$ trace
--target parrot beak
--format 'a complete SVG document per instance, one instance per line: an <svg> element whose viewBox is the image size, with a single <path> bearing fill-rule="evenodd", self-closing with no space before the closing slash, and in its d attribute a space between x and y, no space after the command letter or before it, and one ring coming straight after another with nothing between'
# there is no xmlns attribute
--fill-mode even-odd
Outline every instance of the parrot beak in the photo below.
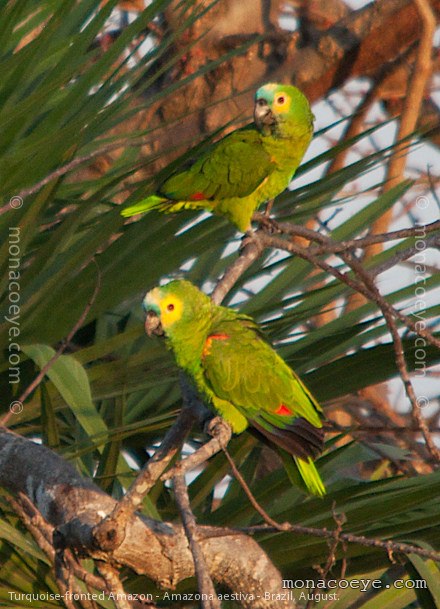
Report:
<svg viewBox="0 0 440 609"><path fill-rule="evenodd" d="M257 99L255 104L254 113L254 120L258 127L274 125L277 121L275 116L267 103L264 99Z"/></svg>
<svg viewBox="0 0 440 609"><path fill-rule="evenodd" d="M146 334L150 337L153 335L162 336L164 333L159 315L152 309L148 309L146 312L145 328Z"/></svg>

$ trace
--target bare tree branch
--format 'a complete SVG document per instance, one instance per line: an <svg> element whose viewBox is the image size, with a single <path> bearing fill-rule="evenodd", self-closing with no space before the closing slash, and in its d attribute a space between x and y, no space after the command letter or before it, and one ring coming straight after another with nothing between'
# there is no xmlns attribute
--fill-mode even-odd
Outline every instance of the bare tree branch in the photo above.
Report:
<svg viewBox="0 0 440 609"><path fill-rule="evenodd" d="M312 264L320 268L341 281L368 299L372 297L371 288L366 286L363 281L359 281L345 272L340 271L319 258L306 248L300 246L290 241L261 232L255 236L264 247L271 247L287 251L309 261ZM434 346L440 347L440 340L433 336L431 332L425 328L423 328L415 321L394 308L382 298L379 292L375 289L373 294L378 294L383 301L382 305L386 307L395 318L400 320L406 327L425 339ZM346 254L340 251L341 257L350 267L356 266L355 276L360 273L363 279L369 276L364 267L351 256L350 258L351 262L348 264ZM325 246L331 246L334 242L328 237L320 233L314 231L310 231L307 238L310 238ZM273 226L281 231L279 223L272 221ZM434 240L438 239L435 235ZM311 229L303 229L308 231Z"/></svg>
<svg viewBox="0 0 440 609"><path fill-rule="evenodd" d="M387 540L373 539L348 533L342 533L340 529L330 531L326 529L296 525L287 522L279 523L272 519L257 501L253 495L249 487L237 468L233 460L226 449L223 449L226 457L229 463L233 474L241 486L247 497L254 508L267 524L248 527L244 527L239 529L249 533L263 531L270 531L289 532L336 540L371 547L381 548L389 552L396 552L408 554L413 553L426 558L430 558L437 561L440 560L440 552L431 551L408 544Z"/></svg>
<svg viewBox="0 0 440 609"><path fill-rule="evenodd" d="M91 480L82 478L73 467L52 451L6 430L0 431L0 484L7 490L14 494L22 492L31 499L45 520L55 528L66 549L78 550L83 555L98 561L109 563L116 569L127 567L140 575L144 575L163 588L173 588L181 581L194 575L194 561L182 526L157 521L135 513L127 524L124 541L114 550L107 552L96 546L94 542L93 530L104 517L114 511L117 502L93 484ZM249 609L293 609L292 600L280 601L275 599L282 591L281 576L262 549L250 538L244 534L217 527L198 526L199 540L211 577L220 584L226 586L240 596L242 606Z"/></svg>
<svg viewBox="0 0 440 609"><path fill-rule="evenodd" d="M201 603L202 609L220 609L220 603L213 585L201 547L198 541L198 531L196 521L190 505L189 497L184 475L180 474L176 474L173 479L173 483L176 501L178 505L184 528L190 547L194 562L195 573L197 578L199 591L202 597Z"/></svg>
<svg viewBox="0 0 440 609"><path fill-rule="evenodd" d="M261 248L258 241L253 239L253 235L249 237L243 248L240 255L228 269L222 278L217 284L211 296L211 298L215 304L220 304L236 282L250 266L254 263L261 253Z"/></svg>
<svg viewBox="0 0 440 609"><path fill-rule="evenodd" d="M114 510L103 520L99 522L94 531L95 543L103 550L115 549L124 541L126 528L134 513L140 506L143 499L151 489L180 448L196 419L195 413L189 408L183 408L175 422L165 436L160 446L139 474L123 498L115 504Z"/></svg>
<svg viewBox="0 0 440 609"><path fill-rule="evenodd" d="M216 417L209 423L208 433L212 434L212 439L195 452L180 461L172 468L161 476L161 480L165 481L172 478L177 475L181 475L193 469L206 462L209 458L223 449L229 443L232 433L229 424L220 417Z"/></svg>
<svg viewBox="0 0 440 609"><path fill-rule="evenodd" d="M268 524L240 528L239 530L248 533L264 531L270 531L289 532L323 538L330 539L334 539L337 534L339 540L353 544L358 544L367 547L381 548L389 554L392 553L415 554L424 558L431 559L438 562L440 559L440 552L428 550L409 544L397 542L390 540L385 540L368 538L364 536L347 533L339 533L325 529L321 529L313 527L308 527L286 523L278 524L275 527L268 522Z"/></svg>

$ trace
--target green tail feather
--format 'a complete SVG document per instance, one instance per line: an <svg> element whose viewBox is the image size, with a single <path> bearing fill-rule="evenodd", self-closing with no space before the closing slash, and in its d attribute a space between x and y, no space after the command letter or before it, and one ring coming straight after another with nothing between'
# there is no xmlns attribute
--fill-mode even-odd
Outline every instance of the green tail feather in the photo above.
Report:
<svg viewBox="0 0 440 609"><path fill-rule="evenodd" d="M308 490L314 495L322 497L326 494L326 490L324 485L312 459L310 457L307 461L294 456L294 460L298 468L300 474Z"/></svg>
<svg viewBox="0 0 440 609"><path fill-rule="evenodd" d="M134 205L121 210L121 216L128 217L153 210L157 210L166 213L173 213L185 210L195 210L208 209L207 200L198 201L171 201L164 197L156 195L152 195Z"/></svg>
<svg viewBox="0 0 440 609"><path fill-rule="evenodd" d="M294 457L282 449L277 449L283 462L284 467L291 482L296 486L298 486L306 492L310 493L316 496L322 497L327 493L324 485L313 461L311 458L306 459L302 459L298 457Z"/></svg>
<svg viewBox="0 0 440 609"><path fill-rule="evenodd" d="M121 215L125 217L130 217L141 213L150 211L154 209L160 209L162 204L168 200L163 197L156 195L151 195L145 199L133 205L121 210Z"/></svg>

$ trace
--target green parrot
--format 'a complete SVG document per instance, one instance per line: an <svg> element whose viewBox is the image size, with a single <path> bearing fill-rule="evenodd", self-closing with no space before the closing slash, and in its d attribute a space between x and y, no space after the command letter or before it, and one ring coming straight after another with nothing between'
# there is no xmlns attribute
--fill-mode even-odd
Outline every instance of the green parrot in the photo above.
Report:
<svg viewBox="0 0 440 609"><path fill-rule="evenodd" d="M187 280L175 280L163 286L157 287L148 292L143 302L146 313L145 328L148 336L165 334L168 347L173 351L177 365L191 377L197 389L206 402L228 422L235 433L241 433L250 425L269 441L293 456L299 471L309 491L319 497L325 494L325 487L312 460L322 451L324 436L321 417L322 409L314 397L291 369L262 336L260 329L251 317L222 306L215 305L207 296Z"/></svg>
<svg viewBox="0 0 440 609"><path fill-rule="evenodd" d="M204 210L225 216L242 232L250 231L253 212L262 204L272 199L287 188L309 145L313 132L313 116L307 98L295 86L279 84L267 84L258 89L255 97L254 122L229 134L213 145L188 168L173 174L159 187L156 193L134 205L122 210L121 214L126 217L155 209L167 213L177 212L185 209Z"/></svg>

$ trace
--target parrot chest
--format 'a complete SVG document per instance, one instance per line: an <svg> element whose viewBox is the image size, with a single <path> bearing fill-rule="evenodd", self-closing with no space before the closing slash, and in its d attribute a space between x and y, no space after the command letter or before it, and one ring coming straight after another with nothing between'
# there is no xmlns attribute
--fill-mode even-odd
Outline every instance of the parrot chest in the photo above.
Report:
<svg viewBox="0 0 440 609"><path fill-rule="evenodd" d="M267 137L263 143L266 151L270 156L275 168L260 185L255 194L258 196L259 203L264 202L278 195L287 188L293 177L310 142L311 136L311 132L305 132L294 137L283 138Z"/></svg>
<svg viewBox="0 0 440 609"><path fill-rule="evenodd" d="M287 188L293 176L295 170L291 168L285 170L275 169L261 184L255 193L258 203L258 204L263 203L279 194Z"/></svg>
<svg viewBox="0 0 440 609"><path fill-rule="evenodd" d="M220 397L215 393L207 380L206 373L207 373L206 366L209 366L208 357L215 342L227 340L229 337L226 333L213 331L214 332L206 332L202 335L193 334L179 344L175 342L171 345L175 355L176 362L179 368L183 369L192 379L196 387L202 398L209 405L229 423L234 433L241 433L248 425L247 419L236 409L231 401Z"/></svg>

